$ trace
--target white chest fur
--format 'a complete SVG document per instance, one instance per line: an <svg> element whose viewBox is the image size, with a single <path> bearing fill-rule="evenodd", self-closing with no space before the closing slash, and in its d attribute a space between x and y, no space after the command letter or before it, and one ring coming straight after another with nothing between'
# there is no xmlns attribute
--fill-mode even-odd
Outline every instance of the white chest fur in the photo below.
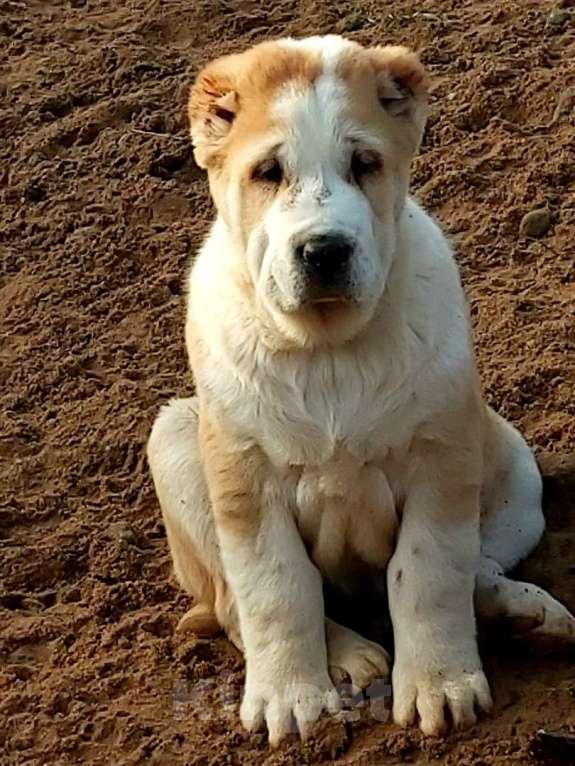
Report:
<svg viewBox="0 0 575 766"><path fill-rule="evenodd" d="M407 369L400 356L386 366L383 355L374 353L372 358L356 348L342 351L266 358L248 372L236 371L229 375L218 373L209 383L220 401L227 401L226 411L240 434L247 435L262 448L277 471L275 481L284 482L302 536L314 561L326 577L345 587L348 581L349 568L355 563L383 569L392 554L398 522L392 489L383 469L389 454L401 449L408 443L414 427L414 413L408 402L412 396ZM285 478L299 476L297 484Z"/></svg>

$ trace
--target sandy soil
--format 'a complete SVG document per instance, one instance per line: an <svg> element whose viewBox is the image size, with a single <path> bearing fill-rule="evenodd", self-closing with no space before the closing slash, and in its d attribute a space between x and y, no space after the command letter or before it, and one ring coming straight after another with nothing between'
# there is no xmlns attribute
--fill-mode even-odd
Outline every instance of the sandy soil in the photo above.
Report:
<svg viewBox="0 0 575 766"><path fill-rule="evenodd" d="M0 762L7 766L41 764L314 764L334 758L355 766L377 763L526 764L530 739L538 728L575 730L575 669L568 659L536 659L512 648L484 651L496 698L495 714L472 731L427 741L416 731L403 732L367 713L346 723L330 723L304 748L293 742L269 753L262 736L249 737L240 730L234 708L242 680L242 661L223 638L209 641L174 635L174 625L190 603L171 580L166 542L144 457L145 439L160 402L192 390L184 355L182 281L188 259L205 233L211 212L205 180L192 160L183 107L195 71L212 57L272 36L335 31L367 43L405 42L417 48L434 76L433 106L425 142L414 172L414 187L421 200L439 217L457 245L463 278L469 291L485 395L496 408L524 430L547 473L549 535L524 572L575 608L574 400L575 366L573 232L575 217L574 97L575 7L528 0L331 1L309 0L128 0L0 0L0 42L2 49L0 259L0 376L2 403L0 425L0 618L1 684ZM547 205L551 226L540 240L521 239L518 226L525 212Z"/></svg>

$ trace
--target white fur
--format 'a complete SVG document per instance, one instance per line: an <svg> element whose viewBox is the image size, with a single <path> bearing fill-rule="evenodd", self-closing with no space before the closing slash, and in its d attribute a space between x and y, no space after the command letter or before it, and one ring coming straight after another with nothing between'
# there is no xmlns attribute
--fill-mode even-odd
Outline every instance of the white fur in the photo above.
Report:
<svg viewBox="0 0 575 766"><path fill-rule="evenodd" d="M332 74L335 67L342 53L353 47L353 43L337 35L327 35L325 36L313 36L301 39L287 38L279 41L280 45L320 54L322 61L324 72Z"/></svg>

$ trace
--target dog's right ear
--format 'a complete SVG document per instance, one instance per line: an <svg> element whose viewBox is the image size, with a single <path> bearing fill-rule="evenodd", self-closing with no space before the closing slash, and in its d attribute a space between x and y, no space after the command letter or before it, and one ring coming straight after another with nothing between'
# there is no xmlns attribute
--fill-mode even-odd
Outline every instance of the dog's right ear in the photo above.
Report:
<svg viewBox="0 0 575 766"><path fill-rule="evenodd" d="M412 152L416 151L421 141L426 118L429 84L429 78L417 55L412 51L402 46L379 46L368 50L375 73L379 102L381 106L390 116L399 121L403 137Z"/></svg>
<svg viewBox="0 0 575 766"><path fill-rule="evenodd" d="M198 76L192 88L188 106L191 133L195 159L198 165L203 168L209 167L228 135L239 108L239 96L234 88L231 56L218 60L207 66Z"/></svg>

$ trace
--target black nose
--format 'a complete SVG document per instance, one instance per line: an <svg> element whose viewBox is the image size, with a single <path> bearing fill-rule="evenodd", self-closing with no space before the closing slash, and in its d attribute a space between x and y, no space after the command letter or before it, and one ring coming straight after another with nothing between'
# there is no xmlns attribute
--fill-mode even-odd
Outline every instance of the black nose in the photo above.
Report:
<svg viewBox="0 0 575 766"><path fill-rule="evenodd" d="M323 235L310 238L296 250L296 256L303 264L307 271L315 277L321 284L328 284L340 278L347 270L354 246L344 237L335 235Z"/></svg>

